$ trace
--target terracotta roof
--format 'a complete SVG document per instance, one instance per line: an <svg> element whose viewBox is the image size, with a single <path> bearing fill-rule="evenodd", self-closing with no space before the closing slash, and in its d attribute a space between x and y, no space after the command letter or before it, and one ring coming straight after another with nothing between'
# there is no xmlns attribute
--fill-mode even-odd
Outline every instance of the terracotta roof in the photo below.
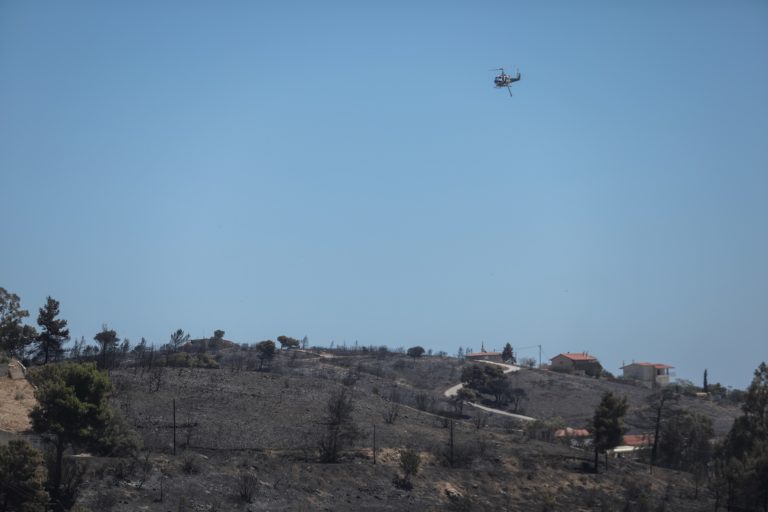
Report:
<svg viewBox="0 0 768 512"><path fill-rule="evenodd" d="M665 369L674 368L674 367L669 365L656 363L638 362L635 362L631 363L621 367L621 369L632 366L642 366L653 367L659 369Z"/></svg>
<svg viewBox="0 0 768 512"><path fill-rule="evenodd" d="M565 429L559 429L555 431L555 437L589 437L590 435L589 431L585 429L574 429L570 427L566 427Z"/></svg>
<svg viewBox="0 0 768 512"><path fill-rule="evenodd" d="M584 352L582 353L562 353L550 359L551 360L557 357L562 356L573 361L594 361L598 360L594 357Z"/></svg>
<svg viewBox="0 0 768 512"><path fill-rule="evenodd" d="M650 446L653 441L653 434L629 434L623 436L623 440L622 444L625 446Z"/></svg>
<svg viewBox="0 0 768 512"><path fill-rule="evenodd" d="M465 354L465 357L482 356L498 356L502 354L498 352L471 352L473 353L469 353Z"/></svg>

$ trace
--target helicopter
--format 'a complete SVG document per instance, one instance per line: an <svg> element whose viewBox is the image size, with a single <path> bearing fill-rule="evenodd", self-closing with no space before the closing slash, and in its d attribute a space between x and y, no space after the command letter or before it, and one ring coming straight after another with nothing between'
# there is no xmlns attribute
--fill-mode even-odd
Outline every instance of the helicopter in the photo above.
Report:
<svg viewBox="0 0 768 512"><path fill-rule="evenodd" d="M512 95L510 85L515 82L521 80L521 75L518 69L515 77L505 73L504 68L495 68L490 71L501 71L501 74L494 78L494 83L496 88L501 88L506 87L511 97Z"/></svg>

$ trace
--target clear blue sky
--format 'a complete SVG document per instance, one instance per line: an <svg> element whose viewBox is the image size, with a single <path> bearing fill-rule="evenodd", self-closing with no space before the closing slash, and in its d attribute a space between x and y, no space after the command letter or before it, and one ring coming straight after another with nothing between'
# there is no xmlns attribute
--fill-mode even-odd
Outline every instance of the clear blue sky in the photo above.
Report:
<svg viewBox="0 0 768 512"><path fill-rule="evenodd" d="M141 336L161 345L177 327L201 337L223 328L229 340L252 342L285 334L323 344L331 341L408 347L417 344L454 353L458 347L542 346L545 359L564 351L590 351L611 371L632 360L671 363L679 376L699 382L706 367L711 381L743 387L760 361L768 359L768 10L767 2L308 2L37 2L4 0L0 5L0 286L19 294L34 317L48 294L59 300L73 335L91 340L104 322L136 343ZM493 66L522 71L513 97L492 88Z"/></svg>

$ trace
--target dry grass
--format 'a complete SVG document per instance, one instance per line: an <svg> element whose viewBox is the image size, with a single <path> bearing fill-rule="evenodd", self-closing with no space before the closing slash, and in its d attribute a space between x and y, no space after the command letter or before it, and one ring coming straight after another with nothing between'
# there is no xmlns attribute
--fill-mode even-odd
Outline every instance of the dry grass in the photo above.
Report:
<svg viewBox="0 0 768 512"><path fill-rule="evenodd" d="M28 415L37 402L34 396L34 389L28 381L24 380L13 380L9 378L0 378L0 430L16 433L23 432L29 429L31 425Z"/></svg>

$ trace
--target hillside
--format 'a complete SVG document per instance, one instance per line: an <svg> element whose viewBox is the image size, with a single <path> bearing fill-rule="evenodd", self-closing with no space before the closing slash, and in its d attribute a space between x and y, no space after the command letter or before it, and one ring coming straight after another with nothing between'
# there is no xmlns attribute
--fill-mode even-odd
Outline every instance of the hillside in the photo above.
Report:
<svg viewBox="0 0 768 512"><path fill-rule="evenodd" d="M640 433L649 429L648 419L643 419L641 413L646 399L650 393L648 389L617 380L595 379L589 377L537 370L524 370L510 375L514 386L526 389L527 396L524 405L524 413L537 418L561 417L569 426L576 427L586 426L592 418L593 413L603 393L608 391L627 397L630 409L625 421L630 433ZM704 414L713 420L715 435L722 436L729 430L733 421L740 413L739 407L729 403L717 403L709 400L682 395L676 405L682 408L695 410Z"/></svg>
<svg viewBox="0 0 768 512"><path fill-rule="evenodd" d="M2 376L0 379L0 431L15 433L23 432L30 428L30 421L28 415L37 402L34 397L34 389L30 383L25 379L12 379L7 376Z"/></svg>
<svg viewBox="0 0 768 512"><path fill-rule="evenodd" d="M117 389L112 404L139 434L146 450L134 461L90 458L90 475L81 490L79 503L93 510L240 510L620 510L639 510L642 503L674 510L700 510L712 505L705 491L696 500L690 474L658 469L649 477L646 464L628 459L612 459L610 470L596 475L590 472L591 452L527 439L516 421L466 408L462 417L453 421L454 455L450 465L451 420L446 417L451 407L441 393L459 380L462 365L452 358L425 358L417 360L394 354L365 354L322 357L306 352L279 353L269 371L250 371L233 355L222 358L222 369L178 368L124 368L110 373ZM590 415L601 392L614 385L632 392L633 409L642 399L641 388L523 369L516 378L529 394L525 413L537 416L556 415L577 425ZM344 449L339 463L318 463L318 445L327 427L325 420L329 399L343 388L351 393L357 437ZM422 466L409 491L395 485L400 449L410 448L421 454ZM735 410L708 404L701 407L725 423ZM392 397L402 403L393 424L383 420L393 409ZM173 456L173 400L176 405L176 452ZM376 465L372 452L374 424L376 431ZM242 498L252 493L252 502Z"/></svg>

